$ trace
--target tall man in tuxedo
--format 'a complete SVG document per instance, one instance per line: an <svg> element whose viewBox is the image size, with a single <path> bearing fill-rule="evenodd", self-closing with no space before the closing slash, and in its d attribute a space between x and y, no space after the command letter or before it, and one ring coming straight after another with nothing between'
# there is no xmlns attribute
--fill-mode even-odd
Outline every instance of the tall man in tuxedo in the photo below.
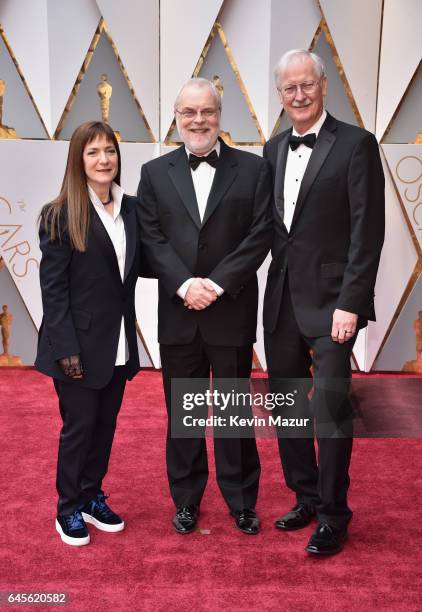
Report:
<svg viewBox="0 0 422 612"><path fill-rule="evenodd" d="M377 141L373 135L363 129L338 121L324 110L323 99L327 90L327 79L321 58L304 50L293 50L284 55L278 63L275 72L276 83L282 105L294 126L268 141L263 154L271 162L274 182L274 239L264 303L265 344L270 383L274 391L283 388L283 379L308 379L312 365L314 378L313 395L308 407L315 420L318 443L318 462L312 437L287 437L279 433L279 448L286 484L296 495L296 504L291 511L276 521L276 527L283 530L299 529L308 525L316 514L319 523L305 550L316 555L333 554L341 550L352 514L347 502L349 479L348 473L352 447L351 406L348 394L351 371L350 360L357 332L374 318L374 288L384 233L384 179ZM303 404L309 404L305 393Z"/></svg>
<svg viewBox="0 0 422 612"><path fill-rule="evenodd" d="M179 92L174 105L177 128L184 145L170 153L143 165L138 193L140 201L139 216L142 240L150 266L159 279L158 335L169 424L167 439L167 467L170 489L176 508L173 525L177 532L185 534L194 530L208 474L205 438L179 438L170 434L171 415L182 408L171 403L171 380L179 378L208 379L212 369L213 378L248 378L251 373L253 346L255 340L258 292L256 272L269 250L272 236L271 209L272 187L268 162L258 156L229 147L218 137L220 129L221 99L216 87L208 80L195 78L188 81ZM247 438L214 438L217 482L238 528L246 534L258 533L259 525L255 510L260 472L260 465L254 436Z"/></svg>

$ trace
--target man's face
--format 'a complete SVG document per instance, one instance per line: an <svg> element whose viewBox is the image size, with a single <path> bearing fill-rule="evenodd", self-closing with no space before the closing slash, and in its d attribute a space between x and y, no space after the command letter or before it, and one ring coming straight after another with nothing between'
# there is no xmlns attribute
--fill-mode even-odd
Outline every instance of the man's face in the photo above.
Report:
<svg viewBox="0 0 422 612"><path fill-rule="evenodd" d="M217 140L220 130L220 111L217 106L211 91L208 87L199 87L195 85L185 87L179 98L175 114L177 128L181 138L184 143L190 151L199 156L207 154L213 147Z"/></svg>
<svg viewBox="0 0 422 612"><path fill-rule="evenodd" d="M318 78L315 72L314 64L310 58L299 58L290 63L279 75L278 84L279 96L284 108L298 133L304 133L318 120L323 111L323 98L326 94L327 88L327 81L326 77ZM296 88L297 85L305 85L306 93L302 87Z"/></svg>

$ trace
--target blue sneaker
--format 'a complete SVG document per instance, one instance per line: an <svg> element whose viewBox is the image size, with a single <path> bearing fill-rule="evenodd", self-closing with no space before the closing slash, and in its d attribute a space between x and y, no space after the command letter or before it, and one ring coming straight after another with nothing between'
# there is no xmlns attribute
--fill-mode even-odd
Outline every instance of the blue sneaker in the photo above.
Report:
<svg viewBox="0 0 422 612"><path fill-rule="evenodd" d="M104 501L109 497L100 492L97 496L86 504L81 510L83 519L88 523L93 525L100 530L108 532L117 532L123 530L125 526L124 522L117 514L116 515Z"/></svg>
<svg viewBox="0 0 422 612"><path fill-rule="evenodd" d="M90 543L90 537L85 523L80 511L76 510L72 514L57 516L56 521L56 529L64 543L71 545L76 546L82 546Z"/></svg>

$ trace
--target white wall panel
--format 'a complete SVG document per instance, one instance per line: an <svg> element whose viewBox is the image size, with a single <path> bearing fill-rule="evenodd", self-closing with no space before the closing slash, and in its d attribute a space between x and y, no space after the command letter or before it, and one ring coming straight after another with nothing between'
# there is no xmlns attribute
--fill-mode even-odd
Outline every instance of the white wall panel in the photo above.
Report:
<svg viewBox="0 0 422 612"><path fill-rule="evenodd" d="M3 0L0 4L0 20L17 61L28 85L47 130L50 130L51 121L50 100L50 86L49 63L48 29L47 10L48 0Z"/></svg>
<svg viewBox="0 0 422 612"><path fill-rule="evenodd" d="M261 365L262 369L266 370L267 366L266 361L264 341L263 320L262 318L263 314L263 307L264 293L266 284L268 269L271 262L271 254L269 254L259 269L257 274L258 278L259 293L257 325L257 340L254 346L254 349Z"/></svg>
<svg viewBox="0 0 422 612"><path fill-rule="evenodd" d="M366 128L371 131L375 131L375 123L379 46L381 30L382 0L353 0L353 2L340 2L336 0L320 0L321 7L325 17L335 45L340 57L344 70L363 121Z"/></svg>
<svg viewBox="0 0 422 612"><path fill-rule="evenodd" d="M140 177L141 166L148 161L159 156L159 144L151 143L120 143L120 147L122 160L122 166L121 183L125 192L131 195L136 195Z"/></svg>
<svg viewBox="0 0 422 612"><path fill-rule="evenodd" d="M418 358L417 341L417 332L415 328L415 323L419 317L419 313L422 308L422 275L420 275L413 287L396 320L387 340L373 365L373 370L396 371L411 371L412 366L411 362Z"/></svg>
<svg viewBox="0 0 422 612"><path fill-rule="evenodd" d="M157 280L140 278L136 286L135 301L137 319L142 335L144 341L155 368L161 368L158 339L158 284Z"/></svg>
<svg viewBox="0 0 422 612"><path fill-rule="evenodd" d="M160 17L161 88L161 138L165 139L173 118L173 104L178 90L183 83L191 77L195 67L216 19L223 0L208 0L202 3L195 0L161 0Z"/></svg>
<svg viewBox="0 0 422 612"><path fill-rule="evenodd" d="M270 73L262 67L268 66L269 60L270 40L268 34L270 28L271 12L271 0L232 0L225 2L219 16L219 20L221 24L240 74L245 86L260 125L265 135L268 134L269 127L268 122L268 96L270 88Z"/></svg>
<svg viewBox="0 0 422 612"><path fill-rule="evenodd" d="M2 125L9 127L8 134L16 138L37 139L48 139L49 135L25 85L21 75L3 38L0 38L0 77L5 85L3 92L2 120Z"/></svg>
<svg viewBox="0 0 422 612"><path fill-rule="evenodd" d="M111 127L119 133L122 141L129 142L153 142L154 138L151 134L139 109L133 94L108 36L103 30L96 46L90 62L86 70L70 109L66 116L63 127L60 131L59 138L69 140L75 129L85 121L102 119L100 99L98 95L97 88L103 74L107 75L108 82L112 88L112 94L109 100L109 122Z"/></svg>
<svg viewBox="0 0 422 612"><path fill-rule="evenodd" d="M38 328L41 322L42 312L38 267L40 256L37 231L37 219L43 205L52 200L59 192L64 172L68 143L62 142L38 141L16 141L0 142L0 167L9 170L2 177L0 189L0 252L35 324Z"/></svg>
<svg viewBox="0 0 422 612"><path fill-rule="evenodd" d="M159 353L159 346L157 340L157 320L158 294L157 281L153 279L139 279L137 284L135 300L138 323L148 352L152 359L154 367L160 368ZM137 143L121 143L120 146L122 158L122 169L121 184L125 192L131 195L136 194L140 176L141 165L159 155L159 144Z"/></svg>
<svg viewBox="0 0 422 612"><path fill-rule="evenodd" d="M390 176L387 165L383 158L383 163L386 182L386 223L385 238L375 290L375 307L377 322L369 322L368 329L366 364L366 369L370 369L381 345L417 261L417 254L407 227L395 190L394 184Z"/></svg>
<svg viewBox="0 0 422 612"><path fill-rule="evenodd" d="M353 354L358 366L361 371L366 371L366 355L367 333L367 328L362 328L358 333L356 341L353 350Z"/></svg>
<svg viewBox="0 0 422 612"><path fill-rule="evenodd" d="M422 248L422 145L383 145L383 150L395 184L400 194L409 221L419 242L419 246Z"/></svg>
<svg viewBox="0 0 422 612"><path fill-rule="evenodd" d="M422 2L418 0L385 0L380 64L377 118L376 132L379 139L381 139L391 120L417 68L422 56L422 41L421 34L422 12Z"/></svg>
<svg viewBox="0 0 422 612"><path fill-rule="evenodd" d="M4 355L0 355L0 365L32 365L35 359L38 335L38 331L31 318L19 292L6 266L0 266L0 312L1 314L3 305L7 305L9 313L12 317L10 333L9 355L13 357L9 360ZM2 352L1 343L0 350Z"/></svg>
<svg viewBox="0 0 422 612"><path fill-rule="evenodd" d="M48 0L48 27L51 89L51 119L50 128L53 135L58 124L84 61L99 22L101 15L94 0L73 0L69 2L65 0Z"/></svg>
<svg viewBox="0 0 422 612"><path fill-rule="evenodd" d="M119 0L97 0L97 3L131 81L139 101L156 140L159 140L159 0Z"/></svg>
<svg viewBox="0 0 422 612"><path fill-rule="evenodd" d="M292 48L309 48L324 15L364 124L381 138L396 112L422 57L420 26L422 22L422 2L418 0L355 0L351 2L331 0L163 0L0 0L0 20L42 118L51 136L55 132L102 16L124 64L157 143L141 143L131 127L130 135L139 142L122 142L122 185L127 193L136 193L142 163L175 148L163 144L173 119L173 102L180 85L192 75L216 19L220 21L230 50L265 137L270 136L281 110L273 79L273 65L283 53ZM6 168L0 183L0 250L12 279L36 325L41 321L41 308L37 263L40 257L35 221L41 206L57 195L64 171L68 142L10 141L0 141L0 169ZM359 333L353 354L361 370L370 370L381 346L421 252L414 247L409 226L416 235L422 249L422 145L384 144L386 178L386 236L376 288L377 321ZM141 331L155 366L159 366L159 348L157 342L157 281L140 279L136 293L136 307ZM30 110L19 97L7 54L4 50L3 77L6 81L3 118L22 137L43 138L44 132L26 129ZM238 123L244 129L249 116L241 115L239 98L234 105L235 113L229 112L233 86L231 69L218 39L219 53L212 49L202 71L220 70L225 92L226 121L225 130L239 136ZM390 137L392 143L413 141L422 128L417 122L419 81L415 80L412 91L403 103ZM260 291L256 351L260 364L265 367L262 325L262 305L268 259L259 270ZM331 74L327 105L333 106L337 75ZM327 54L330 71L335 70L330 49L324 40L317 47ZM23 109L26 124L10 113L12 103ZM128 116L115 90L114 105ZM412 340L410 326L407 331L410 341L403 339L403 356ZM392 352L399 332L385 344ZM261 147L241 147L261 155ZM343 88L336 103L345 102ZM381 20L382 24L381 53L379 57ZM82 103L89 115L94 110ZM245 137L243 142L255 142L254 138ZM96 86L86 80L89 91ZM355 122L349 112L345 120ZM403 202L402 210L397 191ZM380 63L377 83L378 58Z"/></svg>

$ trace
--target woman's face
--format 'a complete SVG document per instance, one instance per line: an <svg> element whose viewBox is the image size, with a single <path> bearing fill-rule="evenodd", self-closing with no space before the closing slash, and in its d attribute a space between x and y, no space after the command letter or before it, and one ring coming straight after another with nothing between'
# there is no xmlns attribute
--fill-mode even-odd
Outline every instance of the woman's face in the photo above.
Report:
<svg viewBox="0 0 422 612"><path fill-rule="evenodd" d="M98 189L103 190L107 187L110 187L111 183L116 176L118 171L118 155L114 144L103 135L97 137L85 146L83 153L83 158L84 168L88 183L94 190Z"/></svg>

